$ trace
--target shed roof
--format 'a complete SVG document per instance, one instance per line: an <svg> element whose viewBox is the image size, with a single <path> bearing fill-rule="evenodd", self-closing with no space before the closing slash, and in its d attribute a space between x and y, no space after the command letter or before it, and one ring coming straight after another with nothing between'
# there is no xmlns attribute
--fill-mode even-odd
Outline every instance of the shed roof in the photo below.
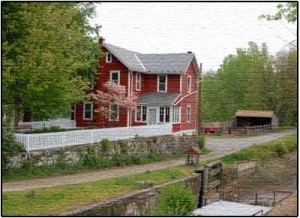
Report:
<svg viewBox="0 0 300 218"><path fill-rule="evenodd" d="M187 70L191 62L193 61L193 64L196 65L196 72L199 73L198 65L196 62L194 53L178 53L156 54L143 54L106 43L102 45L117 58L129 69L133 71L141 72L147 74L184 74Z"/></svg>
<svg viewBox="0 0 300 218"><path fill-rule="evenodd" d="M193 146L184 151L185 154L196 154L197 155L201 154L201 152L199 148L197 147Z"/></svg>
<svg viewBox="0 0 300 218"><path fill-rule="evenodd" d="M172 106L172 105L175 100L180 94L181 93L169 93L151 92L147 92L140 94L140 95L137 102L138 102L138 104L152 105L155 106Z"/></svg>
<svg viewBox="0 0 300 218"><path fill-rule="evenodd" d="M264 215L269 211L271 210L271 207L256 206L252 205L245 204L233 202L225 201L220 200L220 201L215 202L207 205L201 208L196 209L193 213L194 216L251 216L258 212L262 210Z"/></svg>
<svg viewBox="0 0 300 218"><path fill-rule="evenodd" d="M266 111L250 110L238 110L235 115L237 117L266 117L270 118L274 116L274 115L273 111Z"/></svg>

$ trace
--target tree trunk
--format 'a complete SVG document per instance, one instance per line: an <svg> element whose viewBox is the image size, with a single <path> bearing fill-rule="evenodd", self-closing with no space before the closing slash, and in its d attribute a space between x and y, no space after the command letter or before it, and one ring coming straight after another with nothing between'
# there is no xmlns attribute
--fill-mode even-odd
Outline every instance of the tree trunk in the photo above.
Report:
<svg viewBox="0 0 300 218"><path fill-rule="evenodd" d="M15 98L15 109L14 124L15 129L18 125L20 114L20 110L21 100L17 98L16 100Z"/></svg>
<svg viewBox="0 0 300 218"><path fill-rule="evenodd" d="M32 114L30 110L26 109L24 111L23 122L31 122L32 120Z"/></svg>

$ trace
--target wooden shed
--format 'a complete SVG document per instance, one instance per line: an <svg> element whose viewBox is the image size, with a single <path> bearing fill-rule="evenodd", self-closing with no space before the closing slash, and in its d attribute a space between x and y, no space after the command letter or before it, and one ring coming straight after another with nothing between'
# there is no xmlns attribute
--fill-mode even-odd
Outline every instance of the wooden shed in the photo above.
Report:
<svg viewBox="0 0 300 218"><path fill-rule="evenodd" d="M236 126L239 127L246 127L267 125L271 125L272 130L273 129L278 127L278 119L276 116L273 111L267 111L249 110L238 110L235 115Z"/></svg>

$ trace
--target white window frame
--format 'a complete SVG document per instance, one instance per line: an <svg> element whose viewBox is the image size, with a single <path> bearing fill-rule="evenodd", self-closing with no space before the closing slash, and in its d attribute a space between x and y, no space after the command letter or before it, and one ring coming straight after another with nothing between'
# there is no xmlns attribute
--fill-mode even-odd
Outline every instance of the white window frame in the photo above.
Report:
<svg viewBox="0 0 300 218"><path fill-rule="evenodd" d="M159 123L169 123L171 122L171 108L169 107L159 107ZM169 117L169 121L167 122L166 122L167 108L169 108L169 115L168 113ZM164 110L163 115L163 121L160 120L161 112L161 108L163 108L163 112Z"/></svg>
<svg viewBox="0 0 300 218"><path fill-rule="evenodd" d="M173 107L173 123L180 123L181 121L181 107Z"/></svg>
<svg viewBox="0 0 300 218"><path fill-rule="evenodd" d="M120 110L119 109L119 105L117 104L110 104L109 107L110 111L109 112L109 121L119 121L119 114ZM111 114L112 116L111 108L113 105L117 105L117 118L116 119L112 119Z"/></svg>
<svg viewBox="0 0 300 218"><path fill-rule="evenodd" d="M186 114L186 119L187 123L190 123L191 121L191 106L189 105L187 105Z"/></svg>
<svg viewBox="0 0 300 218"><path fill-rule="evenodd" d="M168 75L157 75L157 92L167 92L168 80ZM159 80L160 76L165 76L166 80L165 81L165 90L159 90L159 83L160 85Z"/></svg>
<svg viewBox="0 0 300 218"><path fill-rule="evenodd" d="M112 77L113 73L117 73L118 75L118 83L116 84L120 85L120 71L117 71L113 70L115 71L110 71L110 81L113 82L114 82L112 79Z"/></svg>
<svg viewBox="0 0 300 218"><path fill-rule="evenodd" d="M91 102L84 102L83 105L83 120L92 120L93 118L93 103ZM86 112L86 104L91 104L91 118L86 118L85 114Z"/></svg>
<svg viewBox="0 0 300 218"><path fill-rule="evenodd" d="M112 63L112 54L110 52L106 52L105 58L105 62L108 63Z"/></svg>
<svg viewBox="0 0 300 218"><path fill-rule="evenodd" d="M137 122L147 122L148 118L147 113L147 106L143 105L139 105L136 107L135 120ZM137 119L138 107L140 107L141 113L140 120ZM145 121L144 119L143 121L143 113L145 113L146 117Z"/></svg>
<svg viewBox="0 0 300 218"><path fill-rule="evenodd" d="M141 89L141 73L136 73L136 91L140 91Z"/></svg>
<svg viewBox="0 0 300 218"><path fill-rule="evenodd" d="M192 89L192 78L193 77L189 76L187 78L187 93L191 93Z"/></svg>

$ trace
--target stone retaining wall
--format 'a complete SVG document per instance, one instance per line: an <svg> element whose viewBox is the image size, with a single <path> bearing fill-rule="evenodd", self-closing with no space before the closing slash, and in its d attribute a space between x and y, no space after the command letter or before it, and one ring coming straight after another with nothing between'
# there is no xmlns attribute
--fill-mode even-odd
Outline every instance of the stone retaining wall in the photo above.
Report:
<svg viewBox="0 0 300 218"><path fill-rule="evenodd" d="M122 144L126 146L126 153L130 154L139 155L147 154L151 152L163 154L167 156L171 156L175 154L182 153L186 149L191 146L197 146L197 141L195 137L191 135L178 136L170 135L163 135L165 136L146 137L148 138L140 137L133 139L115 141L111 141L111 145L108 153L111 154L116 153L120 153L122 149ZM29 159L32 161L34 166L49 165L53 164L59 160L61 161L61 159L65 160L67 164L76 164L80 159L81 155L87 153L87 148L91 147L95 149L96 153L101 154L102 150L101 143L96 143L94 144L68 147L66 148L54 149L50 149L38 151L26 152L21 153L11 158L10 168L16 168L21 167L24 160Z"/></svg>
<svg viewBox="0 0 300 218"><path fill-rule="evenodd" d="M197 208L200 190L201 180L201 175L195 175L186 178L167 183L157 186L150 188L129 193L120 197L112 199L102 202L96 203L73 210L62 213L56 215L63 216L147 216L151 215L151 213L155 208L157 197L158 199L160 189L167 186L175 184L183 184L191 189L194 196L196 200L195 208Z"/></svg>

